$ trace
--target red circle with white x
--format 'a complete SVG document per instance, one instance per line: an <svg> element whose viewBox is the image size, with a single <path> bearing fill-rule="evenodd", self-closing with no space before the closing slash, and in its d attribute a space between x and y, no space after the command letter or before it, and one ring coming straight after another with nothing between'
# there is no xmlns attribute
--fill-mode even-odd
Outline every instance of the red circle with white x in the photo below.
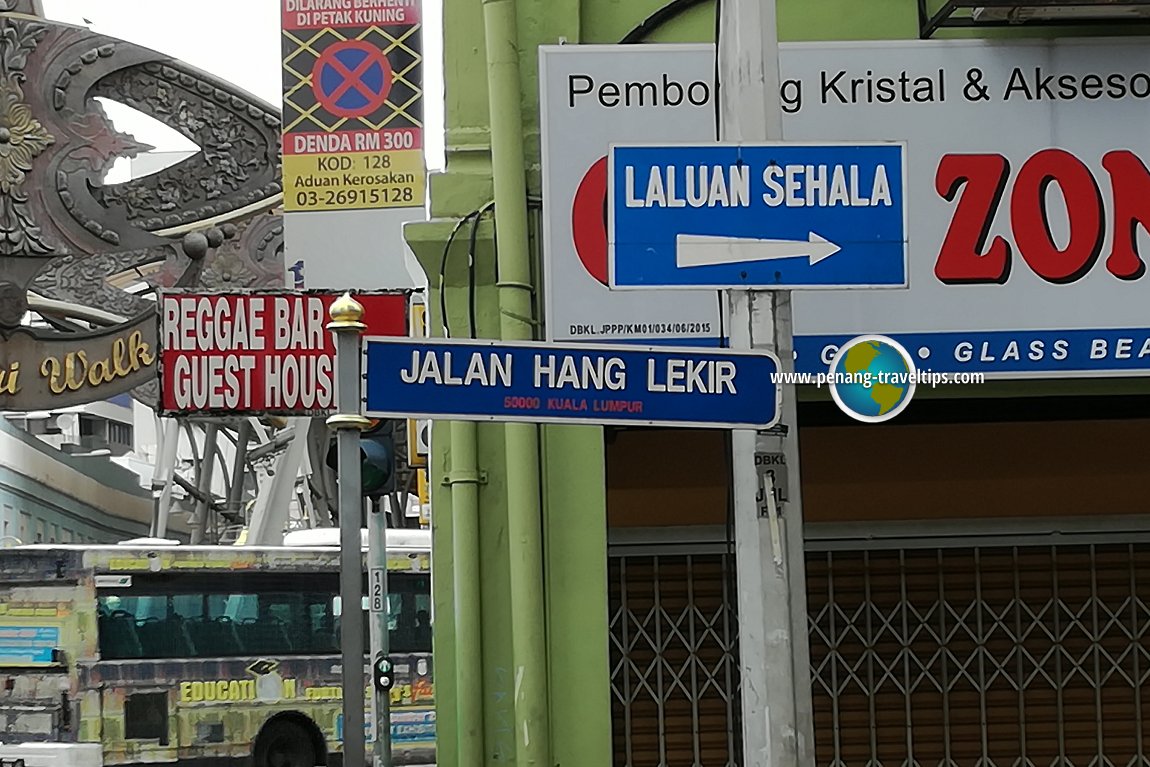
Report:
<svg viewBox="0 0 1150 767"><path fill-rule="evenodd" d="M380 49L364 41L351 40L338 42L325 49L314 65L312 75L312 86L318 103L331 114L342 117L361 117L372 113L386 102L393 83L393 73L388 59Z"/></svg>

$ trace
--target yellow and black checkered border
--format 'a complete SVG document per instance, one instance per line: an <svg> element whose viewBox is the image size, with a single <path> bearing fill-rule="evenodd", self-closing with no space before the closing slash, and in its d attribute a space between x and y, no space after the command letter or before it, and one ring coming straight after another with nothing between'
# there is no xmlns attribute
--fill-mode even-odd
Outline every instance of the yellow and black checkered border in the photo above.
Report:
<svg viewBox="0 0 1150 767"><path fill-rule="evenodd" d="M422 127L422 122L408 112L423 96L422 83L412 83L406 76L422 63L422 53L406 43L414 37L417 41L422 25L416 24L409 27L397 38L378 26L371 26L351 38L334 28L322 28L307 38L299 34L308 30L283 30L284 39L293 43L297 48L283 59L284 71L293 75L296 81L293 85L284 88L284 118L283 134L319 131L329 133L344 129L348 122L376 130L386 127L398 117L403 116L415 126ZM321 107L318 103L299 105L292 99L298 94L305 93L314 100L311 72L301 73L292 67L292 60L305 51L310 52L318 58L323 52L316 47L325 35L335 37L334 42L353 40L362 41L373 33L377 33L391 42L383 52L385 56L397 48L401 48L413 56L413 61L402 70L393 72L393 81L405 83L416 94L402 104L395 104L389 98L375 113L385 115L381 121L373 122L366 116L358 118L341 118L331 125L326 124L313 115Z"/></svg>

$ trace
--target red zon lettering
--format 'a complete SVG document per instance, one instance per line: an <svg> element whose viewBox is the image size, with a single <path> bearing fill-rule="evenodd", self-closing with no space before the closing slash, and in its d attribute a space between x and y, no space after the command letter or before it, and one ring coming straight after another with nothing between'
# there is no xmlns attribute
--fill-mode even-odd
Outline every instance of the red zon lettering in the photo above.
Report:
<svg viewBox="0 0 1150 767"><path fill-rule="evenodd" d="M1101 159L1112 191L1113 209L1108 220L1102 193L1093 173L1080 159L1062 149L1045 149L1031 156L1016 173L1008 207L1013 243L1025 264L1038 276L1054 284L1072 283L1084 277L1094 266L1102 252L1109 219L1114 233L1105 268L1123 281L1139 279L1147 268L1137 249L1138 226L1150 232L1150 173L1139 157L1129 150L1112 150ZM936 278L947 284L1006 283L1012 266L1012 243L1000 235L987 244L988 234L1000 207L1012 171L1007 158L996 154L951 154L941 158L935 178L936 191L944 200L957 202L935 266ZM1069 240L1060 248L1050 229L1047 207L1048 191L1055 189L1063 198L1069 219Z"/></svg>

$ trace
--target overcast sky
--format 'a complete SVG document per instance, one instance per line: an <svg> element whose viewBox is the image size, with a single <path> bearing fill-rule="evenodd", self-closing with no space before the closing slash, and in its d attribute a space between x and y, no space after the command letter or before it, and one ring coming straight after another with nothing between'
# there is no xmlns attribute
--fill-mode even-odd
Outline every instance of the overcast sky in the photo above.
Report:
<svg viewBox="0 0 1150 767"><path fill-rule="evenodd" d="M133 42L172 56L229 81L278 107L281 102L280 0L197 0L193 3L179 3L168 0L42 0L47 17L89 27L94 31ZM424 0L425 110L425 142L428 168L443 168L443 112L441 0ZM173 131L126 108L108 109L118 128L133 134L139 140L164 151L194 148L191 144Z"/></svg>

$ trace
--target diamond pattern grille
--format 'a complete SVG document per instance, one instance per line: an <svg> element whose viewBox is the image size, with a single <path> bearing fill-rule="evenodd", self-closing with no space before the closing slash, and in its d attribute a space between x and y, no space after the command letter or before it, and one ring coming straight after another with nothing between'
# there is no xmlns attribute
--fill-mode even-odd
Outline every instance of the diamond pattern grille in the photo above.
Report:
<svg viewBox="0 0 1150 767"><path fill-rule="evenodd" d="M721 554L620 557L610 560L610 619L615 765L649 766L734 765L738 727L735 718L738 706L736 686L737 668L733 610L727 606L734 604L728 558Z"/></svg>
<svg viewBox="0 0 1150 767"><path fill-rule="evenodd" d="M1150 543L904 549L808 552L807 575L817 764L829 767L1150 767L1146 717L1150 707ZM615 765L629 767L737 765L738 705L730 563L726 555L676 555L615 558L611 567L612 676L615 712Z"/></svg>

